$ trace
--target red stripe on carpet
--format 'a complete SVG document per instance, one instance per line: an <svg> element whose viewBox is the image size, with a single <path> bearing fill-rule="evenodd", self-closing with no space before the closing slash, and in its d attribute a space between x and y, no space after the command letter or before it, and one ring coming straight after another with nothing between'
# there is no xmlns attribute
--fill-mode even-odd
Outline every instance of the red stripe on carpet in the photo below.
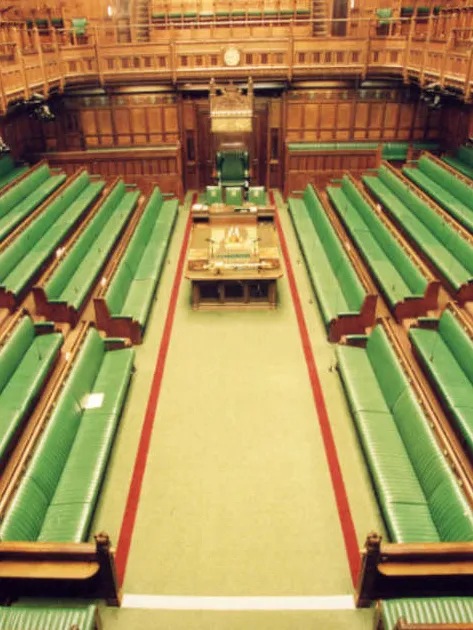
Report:
<svg viewBox="0 0 473 630"><path fill-rule="evenodd" d="M314 357L291 262L287 245L277 211L275 212L275 220L287 273L290 289L295 310L305 358L318 417L337 507L353 584L355 587L360 565L360 554L353 521L341 470L336 448ZM274 194L271 201L274 203Z"/></svg>
<svg viewBox="0 0 473 630"><path fill-rule="evenodd" d="M170 341L179 290L186 256L187 246L192 225L191 211L189 215L181 248L172 289L156 364L146 410L129 490L118 542L116 554L116 565L118 581L121 587L124 579L139 502L155 416L159 398L166 359ZM193 194L192 204L196 201L197 193Z"/></svg>

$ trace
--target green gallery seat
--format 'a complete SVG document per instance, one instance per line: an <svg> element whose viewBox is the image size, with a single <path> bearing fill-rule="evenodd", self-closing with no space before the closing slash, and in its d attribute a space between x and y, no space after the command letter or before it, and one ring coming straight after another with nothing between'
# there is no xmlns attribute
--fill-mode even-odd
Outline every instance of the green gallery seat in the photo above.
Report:
<svg viewBox="0 0 473 630"><path fill-rule="evenodd" d="M222 189L220 186L206 186L206 204L210 205L223 202Z"/></svg>
<svg viewBox="0 0 473 630"><path fill-rule="evenodd" d="M16 185L8 189L2 196L0 192L0 242L55 190L59 186L67 179L65 173L57 174L53 174L47 164L43 164L38 168L34 169Z"/></svg>
<svg viewBox="0 0 473 630"><path fill-rule="evenodd" d="M88 19L86 18L72 18L71 22L72 26L72 29L76 36L84 37L86 34L86 30L88 23Z"/></svg>
<svg viewBox="0 0 473 630"><path fill-rule="evenodd" d="M348 176L344 176L341 187L328 186L326 189L328 196L379 285L391 308L394 309L399 303L417 298L423 298L428 285L428 280L406 251L365 199Z"/></svg>
<svg viewBox="0 0 473 630"><path fill-rule="evenodd" d="M173 199L163 202L163 197L159 188L155 188L146 206L142 216L105 294L105 299L111 318L121 318L126 317L138 322L142 332L144 330L162 270L178 211L178 199Z"/></svg>
<svg viewBox="0 0 473 630"><path fill-rule="evenodd" d="M411 188L386 166L382 165L378 171L377 176L366 175L362 178L366 186L383 205L402 229L453 287L456 292L473 280L473 247L465 238L436 211L425 203Z"/></svg>
<svg viewBox="0 0 473 630"><path fill-rule="evenodd" d="M337 345L338 368L346 394L390 540L397 543L450 542L473 541L473 513L437 441L426 416L384 328L378 324L370 334L366 348Z"/></svg>
<svg viewBox="0 0 473 630"><path fill-rule="evenodd" d="M131 348L107 350L107 342L92 327L88 333L50 415L0 527L0 540L9 541L85 542L87 537L131 377L135 351Z"/></svg>
<svg viewBox="0 0 473 630"><path fill-rule="evenodd" d="M418 162L417 168L403 167L403 173L473 234L473 187L466 184L449 171L427 156L422 156Z"/></svg>
<svg viewBox="0 0 473 630"><path fill-rule="evenodd" d="M225 191L225 200L227 205L241 206L243 202L243 193L241 187L227 187Z"/></svg>
<svg viewBox="0 0 473 630"><path fill-rule="evenodd" d="M306 266L326 327L330 328L332 322L342 315L351 314L360 314L367 294L349 258L312 186L308 184L302 199L288 198L288 204L289 210L300 246L305 260Z"/></svg>
<svg viewBox="0 0 473 630"><path fill-rule="evenodd" d="M24 421L41 391L49 373L57 357L63 341L62 334L54 332L52 327L44 324L34 324L29 316L24 316L19 321L0 349L0 461L3 461Z"/></svg>
<svg viewBox="0 0 473 630"><path fill-rule="evenodd" d="M65 303L77 312L80 310L88 294L120 235L126 225L134 210L140 194L140 190L127 191L124 182L120 180L98 209L95 215L49 278L44 287L44 292L49 303Z"/></svg>
<svg viewBox="0 0 473 630"><path fill-rule="evenodd" d="M2 189L27 171L29 167L27 166L20 166L16 167L14 162L12 158L8 155L0 159L0 195Z"/></svg>
<svg viewBox="0 0 473 630"><path fill-rule="evenodd" d="M11 294L16 300L21 296L28 285L62 241L72 230L97 198L105 186L104 181L91 181L86 171L82 171L63 191L57 198L52 201L42 213L23 230L19 236L0 253L0 289Z"/></svg>
<svg viewBox="0 0 473 630"><path fill-rule="evenodd" d="M249 187L248 196L248 202L255 205L260 206L265 206L267 202L266 201L266 192L264 186L253 187Z"/></svg>
<svg viewBox="0 0 473 630"><path fill-rule="evenodd" d="M442 158L444 162L448 164L470 179L473 179L473 147L461 146L457 151L454 157L449 156Z"/></svg>
<svg viewBox="0 0 473 630"><path fill-rule="evenodd" d="M410 328L409 336L419 358L422 366L438 393L444 407L446 409L469 453L473 457L473 341L464 329L460 322L449 309L446 309L440 318L437 329Z"/></svg>
<svg viewBox="0 0 473 630"><path fill-rule="evenodd" d="M402 618L406 623L427 625L438 624L440 629L448 623L450 628L455 624L473 624L473 597L432 597L430 598L412 598L383 600L379 602L379 621L376 627L385 630L394 630L398 621Z"/></svg>
<svg viewBox="0 0 473 630"><path fill-rule="evenodd" d="M245 186L248 181L249 175L249 153L245 150L230 150L226 151L217 151L216 158L216 166L218 182L221 186L228 187L226 186L234 187L238 186L241 187Z"/></svg>
<svg viewBox="0 0 473 630"><path fill-rule="evenodd" d="M0 607L0 630L98 630L100 626L98 610L97 605L79 606L75 607L55 606L48 607L44 606L31 605L25 606L15 604L15 605L7 607Z"/></svg>

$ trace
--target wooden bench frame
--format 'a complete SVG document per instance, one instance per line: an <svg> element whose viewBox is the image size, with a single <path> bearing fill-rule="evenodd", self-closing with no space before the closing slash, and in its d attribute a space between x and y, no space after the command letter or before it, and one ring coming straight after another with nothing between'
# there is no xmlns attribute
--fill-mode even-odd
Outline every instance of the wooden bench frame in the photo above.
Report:
<svg viewBox="0 0 473 630"><path fill-rule="evenodd" d="M370 197L359 181L357 181L348 171L345 174L374 213L391 235L397 242L413 263L417 266L427 279L428 283L423 298L407 298L403 301L396 304L394 308L394 315L397 321L401 321L406 318L412 318L426 313L437 308L440 288L440 283L429 268L417 254L412 246L405 240L400 232L393 228L392 224L387 221L385 216L379 209ZM364 259L363 255L360 251L360 256Z"/></svg>
<svg viewBox="0 0 473 630"><path fill-rule="evenodd" d="M467 592L471 592L473 585L473 543L382 543L382 537L375 533L370 533L366 539L361 555L361 566L357 581L355 598L357 607L369 607L372 601L376 599L399 597L414 597L455 595L460 596Z"/></svg>

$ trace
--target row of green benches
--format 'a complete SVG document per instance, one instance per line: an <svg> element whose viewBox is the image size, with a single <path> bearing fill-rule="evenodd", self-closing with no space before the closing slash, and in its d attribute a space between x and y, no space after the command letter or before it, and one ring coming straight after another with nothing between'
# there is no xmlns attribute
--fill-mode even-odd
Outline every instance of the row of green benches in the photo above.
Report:
<svg viewBox="0 0 473 630"><path fill-rule="evenodd" d="M318 302L320 306L323 318L332 340L339 339L336 330L338 322L345 319L348 324L351 319L355 327L346 326L345 332L361 332L363 322L369 325L374 321L375 301L368 293L357 274L320 201L311 185L308 185L302 199L288 198L289 210Z"/></svg>
<svg viewBox="0 0 473 630"><path fill-rule="evenodd" d="M450 171L442 166L442 163L424 154L418 162L417 168L407 166L403 168L403 173L465 227L473 233L473 188L457 177Z"/></svg>
<svg viewBox="0 0 473 630"><path fill-rule="evenodd" d="M0 194L0 242L13 231L15 227L19 224L52 193L67 179L65 173L53 173L47 164L43 163L32 169L14 186L8 189L4 194Z"/></svg>
<svg viewBox="0 0 473 630"><path fill-rule="evenodd" d="M342 180L341 187L327 186L328 196L351 237L370 269L390 307L399 316L403 316L426 313L428 309L435 307L438 290L438 282L433 288L426 274L413 260L410 254L389 229L356 185L351 177L347 175Z"/></svg>
<svg viewBox="0 0 473 630"><path fill-rule="evenodd" d="M390 540L397 543L422 542L473 541L473 514L442 451L421 405L383 326L378 324L370 335L366 347L337 346L338 368L367 463Z"/></svg>
<svg viewBox="0 0 473 630"><path fill-rule="evenodd" d="M443 218L434 208L429 205L404 181L392 170L383 164L376 175L366 175L362 178L366 186L382 204L409 239L415 243L440 273L460 295L465 295L470 290L473 279L473 246L454 226Z"/></svg>
<svg viewBox="0 0 473 630"><path fill-rule="evenodd" d="M21 318L0 347L0 464L3 465L16 437L20 432L27 417L42 390L44 384L58 357L63 340L62 334L54 332L50 324L33 324L31 317L26 316Z"/></svg>
<svg viewBox="0 0 473 630"><path fill-rule="evenodd" d="M7 155L0 159L0 195L3 188L15 181L16 179L22 175L28 170L28 166L24 165L16 166L15 163L11 157Z"/></svg>
<svg viewBox="0 0 473 630"><path fill-rule="evenodd" d="M0 539L7 541L81 542L86 540L111 449L132 373L134 354L133 348L109 349L109 342L101 337L95 328L90 328L50 414L16 492L8 508L0 527ZM59 342L50 340L53 347Z"/></svg>
<svg viewBox="0 0 473 630"><path fill-rule="evenodd" d="M381 158L390 161L403 161L407 159L410 147L416 152L427 150L435 152L440 148L439 144L434 142L424 142L418 141L413 143L405 142L386 142L380 143L374 142L294 142L288 143L287 147L289 152L317 152L338 151L342 152L359 151L376 151L381 143Z"/></svg>
<svg viewBox="0 0 473 630"><path fill-rule="evenodd" d="M243 10L222 10L214 12L212 11L186 11L182 12L178 11L164 12L164 11L152 13L152 22L165 22L168 20L173 22L185 20L206 20L219 19L226 20L235 18L264 19L273 19L280 16L288 19L292 17L298 17L302 18L310 16L310 10L305 8L300 8L295 10L290 8L280 10L272 9L263 10L251 9L247 11Z"/></svg>
<svg viewBox="0 0 473 630"><path fill-rule="evenodd" d="M473 341L458 319L450 309L446 309L434 328L413 327L410 328L409 337L422 366L439 397L458 434L470 455L473 456Z"/></svg>
<svg viewBox="0 0 473 630"><path fill-rule="evenodd" d="M12 306L19 301L27 287L50 258L61 243L72 231L100 194L106 184L102 181L92 181L86 171L82 171L77 174L54 200L4 249L0 253L0 292L4 292L3 303Z"/></svg>
<svg viewBox="0 0 473 630"><path fill-rule="evenodd" d="M103 297L94 301L98 325L113 334L123 330L122 326L124 321L128 321L130 328L127 334L135 344L140 342L149 314L151 305L162 270L166 254L178 212L178 199L164 201L160 188L155 188L149 199L138 224Z"/></svg>
<svg viewBox="0 0 473 630"><path fill-rule="evenodd" d="M119 180L111 189L106 197L64 257L59 262L43 286L35 287L34 294L38 312L58 320L74 322L107 259L135 209L141 191L127 191L123 181Z"/></svg>
<svg viewBox="0 0 473 630"><path fill-rule="evenodd" d="M448 156L442 158L444 162L448 164L470 179L473 179L473 147L462 146L458 148L454 157Z"/></svg>

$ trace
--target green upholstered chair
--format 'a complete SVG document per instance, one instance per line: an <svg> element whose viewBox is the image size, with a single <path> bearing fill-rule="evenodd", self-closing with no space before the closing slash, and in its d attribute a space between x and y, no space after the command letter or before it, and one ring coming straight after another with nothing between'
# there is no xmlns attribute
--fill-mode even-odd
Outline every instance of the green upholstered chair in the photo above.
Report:
<svg viewBox="0 0 473 630"><path fill-rule="evenodd" d="M222 188L219 186L207 186L206 191L206 204L211 205L217 203L222 203L223 201L222 192Z"/></svg>
<svg viewBox="0 0 473 630"><path fill-rule="evenodd" d="M389 25L390 21L390 19L392 16L392 9L390 8L378 8L376 12L378 20L378 26L384 26Z"/></svg>
<svg viewBox="0 0 473 630"><path fill-rule="evenodd" d="M249 155L247 150L233 150L231 151L217 151L216 162L218 181L221 186L243 186L247 185L249 174Z"/></svg>
<svg viewBox="0 0 473 630"><path fill-rule="evenodd" d="M256 187L250 187L248 194L248 202L260 206L264 206L266 203L266 194L264 186L260 186Z"/></svg>
<svg viewBox="0 0 473 630"><path fill-rule="evenodd" d="M242 191L241 187L226 187L226 204L230 205L240 206L243 202L243 198Z"/></svg>
<svg viewBox="0 0 473 630"><path fill-rule="evenodd" d="M72 18L71 22L72 24L72 29L76 36L77 37L85 37L86 33L86 29L88 21L87 18Z"/></svg>

